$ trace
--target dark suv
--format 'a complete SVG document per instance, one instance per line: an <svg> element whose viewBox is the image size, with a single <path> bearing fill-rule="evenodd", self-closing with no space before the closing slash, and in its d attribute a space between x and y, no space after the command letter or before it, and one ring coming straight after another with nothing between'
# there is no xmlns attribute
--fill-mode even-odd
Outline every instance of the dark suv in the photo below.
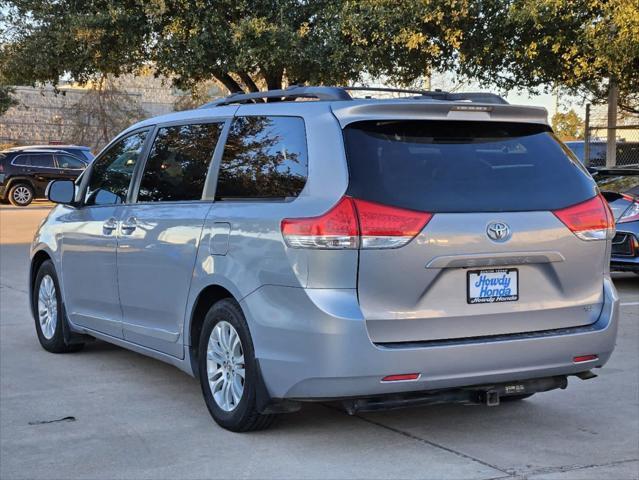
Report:
<svg viewBox="0 0 639 480"><path fill-rule="evenodd" d="M84 170L88 164L87 160L78 157L60 149L24 149L17 150L7 150L0 152L0 200L10 202L16 206L28 206L34 198L44 197L46 188L50 181L62 179L75 180Z"/></svg>
<svg viewBox="0 0 639 480"><path fill-rule="evenodd" d="M95 157L92 152L90 147L86 146L67 144L46 145L36 145L12 147L7 150L10 152L14 152L37 149L39 150L44 149L46 150L53 149L66 152L89 163L93 161Z"/></svg>

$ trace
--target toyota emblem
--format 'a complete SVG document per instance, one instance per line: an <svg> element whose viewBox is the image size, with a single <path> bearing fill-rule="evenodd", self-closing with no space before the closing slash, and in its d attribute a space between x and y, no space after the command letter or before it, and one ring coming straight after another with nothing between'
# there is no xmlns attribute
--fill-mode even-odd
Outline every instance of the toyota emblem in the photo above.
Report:
<svg viewBox="0 0 639 480"><path fill-rule="evenodd" d="M506 223L500 222L491 222L487 227L487 236L492 240L497 242L501 242L505 241L509 239L511 235L510 227Z"/></svg>

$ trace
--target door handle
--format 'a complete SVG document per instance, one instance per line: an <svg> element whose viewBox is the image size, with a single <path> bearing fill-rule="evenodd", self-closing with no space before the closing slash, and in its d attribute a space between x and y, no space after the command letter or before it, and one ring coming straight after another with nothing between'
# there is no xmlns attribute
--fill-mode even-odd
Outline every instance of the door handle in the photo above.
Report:
<svg viewBox="0 0 639 480"><path fill-rule="evenodd" d="M136 229L137 225L137 221L135 217L129 217L128 219L121 223L121 230L123 234L128 235L129 235Z"/></svg>
<svg viewBox="0 0 639 480"><path fill-rule="evenodd" d="M103 225L103 233L106 235L110 235L117 227L117 222L115 218L111 216Z"/></svg>

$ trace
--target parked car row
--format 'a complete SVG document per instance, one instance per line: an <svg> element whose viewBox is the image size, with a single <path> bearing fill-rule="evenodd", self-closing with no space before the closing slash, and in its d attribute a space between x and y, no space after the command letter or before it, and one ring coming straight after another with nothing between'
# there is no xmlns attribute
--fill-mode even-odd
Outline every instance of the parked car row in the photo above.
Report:
<svg viewBox="0 0 639 480"><path fill-rule="evenodd" d="M75 145L57 145L55 146L41 146L15 147L0 152L0 200L7 201L16 206L24 207L28 205L36 198L43 198L47 186L51 181L63 179L74 180L83 172L94 157L89 148Z"/></svg>

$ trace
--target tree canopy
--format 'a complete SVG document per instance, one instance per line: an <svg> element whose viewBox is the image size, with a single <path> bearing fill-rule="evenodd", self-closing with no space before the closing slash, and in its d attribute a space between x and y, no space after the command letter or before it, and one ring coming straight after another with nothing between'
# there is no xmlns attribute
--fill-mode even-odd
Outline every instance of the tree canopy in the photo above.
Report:
<svg viewBox="0 0 639 480"><path fill-rule="evenodd" d="M0 26L0 75L10 84L56 83L62 78L85 82L100 75L132 73L149 66L172 79L178 87L188 88L213 78L230 91L270 89L293 83L341 84L382 77L396 84L408 84L433 71L446 71L503 89L533 89L558 86L594 101L603 101L611 78L620 86L620 107L639 112L639 1L623 0L171 0L3 0L4 29Z"/></svg>

